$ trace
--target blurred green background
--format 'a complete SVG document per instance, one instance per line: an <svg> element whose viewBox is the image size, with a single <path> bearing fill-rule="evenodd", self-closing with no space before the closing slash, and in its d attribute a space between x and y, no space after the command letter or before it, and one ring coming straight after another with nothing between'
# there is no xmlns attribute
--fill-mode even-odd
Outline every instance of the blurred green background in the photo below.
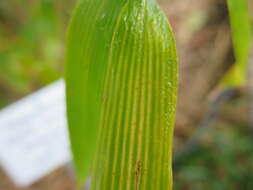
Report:
<svg viewBox="0 0 253 190"><path fill-rule="evenodd" d="M242 124L232 125L225 122L218 122L214 128L210 129L202 140L202 146L191 155L186 157L179 167L174 173L174 189L179 190L183 190L187 189L194 190L253 190L253 144L252 133Z"/></svg>
<svg viewBox="0 0 253 190"><path fill-rule="evenodd" d="M63 66L64 62L64 44L67 25L70 17L72 8L77 0L0 0L0 109L5 106L47 84L62 77L64 70ZM196 190L253 190L253 144L252 135L248 128L244 124L238 123L234 124L218 121L215 125L202 140L203 144L195 153L185 159L181 166L174 172L174 189L183 190L191 189Z"/></svg>
<svg viewBox="0 0 253 190"><path fill-rule="evenodd" d="M72 8L74 4L75 0L39 0L1 0L0 3L0 93L0 108L15 100L57 79L62 76L63 72L65 32Z"/></svg>

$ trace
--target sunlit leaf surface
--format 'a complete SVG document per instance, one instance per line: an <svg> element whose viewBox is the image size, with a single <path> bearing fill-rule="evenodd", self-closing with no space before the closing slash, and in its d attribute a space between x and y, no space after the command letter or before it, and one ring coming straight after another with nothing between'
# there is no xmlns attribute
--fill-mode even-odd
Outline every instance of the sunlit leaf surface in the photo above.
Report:
<svg viewBox="0 0 253 190"><path fill-rule="evenodd" d="M177 90L177 59L174 38L166 17L154 0L82 0L75 12L70 27L68 37L66 65L67 107L68 121L74 162L79 180L82 181L89 173L92 177L92 189L104 190L139 189L147 190L156 189L171 189L172 185L171 156L173 129L175 113Z"/></svg>

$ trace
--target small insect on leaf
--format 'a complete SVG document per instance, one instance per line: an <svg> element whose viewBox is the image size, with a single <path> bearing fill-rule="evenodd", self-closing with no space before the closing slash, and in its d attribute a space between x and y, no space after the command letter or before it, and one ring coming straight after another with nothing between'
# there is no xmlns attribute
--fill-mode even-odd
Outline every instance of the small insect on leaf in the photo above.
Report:
<svg viewBox="0 0 253 190"><path fill-rule="evenodd" d="M175 42L171 28L166 17L154 0L81 0L72 19L69 29L66 62L67 111L70 136L75 168L80 182L90 174L92 178L92 189L107 190L133 189L137 190L172 189L172 175L171 162L173 129L175 116L178 78L178 69Z"/></svg>

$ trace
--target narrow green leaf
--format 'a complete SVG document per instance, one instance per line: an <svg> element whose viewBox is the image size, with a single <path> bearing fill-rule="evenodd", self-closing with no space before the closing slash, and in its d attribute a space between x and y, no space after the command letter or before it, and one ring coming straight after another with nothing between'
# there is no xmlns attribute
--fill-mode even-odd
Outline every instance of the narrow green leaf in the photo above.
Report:
<svg viewBox="0 0 253 190"><path fill-rule="evenodd" d="M68 36L66 68L67 104L68 121L72 148L76 170L80 181L87 175L90 168L92 172L92 189L105 190L111 190L132 189L136 190L161 189L172 189L172 175L171 162L173 129L174 123L177 92L177 58L174 38L166 17L154 0L83 0L79 5L72 20ZM90 167L94 160L94 168Z"/></svg>
<svg viewBox="0 0 253 190"><path fill-rule="evenodd" d="M252 34L248 4L248 0L228 0L228 4L230 16L230 21L232 30L232 34L234 47L234 51L236 59L236 63L235 67L231 73L230 77L226 79L233 85L239 85L245 82L246 76L246 68L248 60L250 48L252 40Z"/></svg>

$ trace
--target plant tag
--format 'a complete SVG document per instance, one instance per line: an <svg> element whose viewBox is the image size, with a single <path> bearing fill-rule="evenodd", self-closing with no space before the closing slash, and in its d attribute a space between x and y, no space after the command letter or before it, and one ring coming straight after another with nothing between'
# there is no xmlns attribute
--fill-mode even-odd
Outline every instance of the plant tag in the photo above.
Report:
<svg viewBox="0 0 253 190"><path fill-rule="evenodd" d="M68 137L67 136L67 132L65 112L65 89L63 80L60 80L28 96L0 111L0 163L6 172L18 186L28 186L48 174L55 169L65 164L71 160Z"/></svg>

